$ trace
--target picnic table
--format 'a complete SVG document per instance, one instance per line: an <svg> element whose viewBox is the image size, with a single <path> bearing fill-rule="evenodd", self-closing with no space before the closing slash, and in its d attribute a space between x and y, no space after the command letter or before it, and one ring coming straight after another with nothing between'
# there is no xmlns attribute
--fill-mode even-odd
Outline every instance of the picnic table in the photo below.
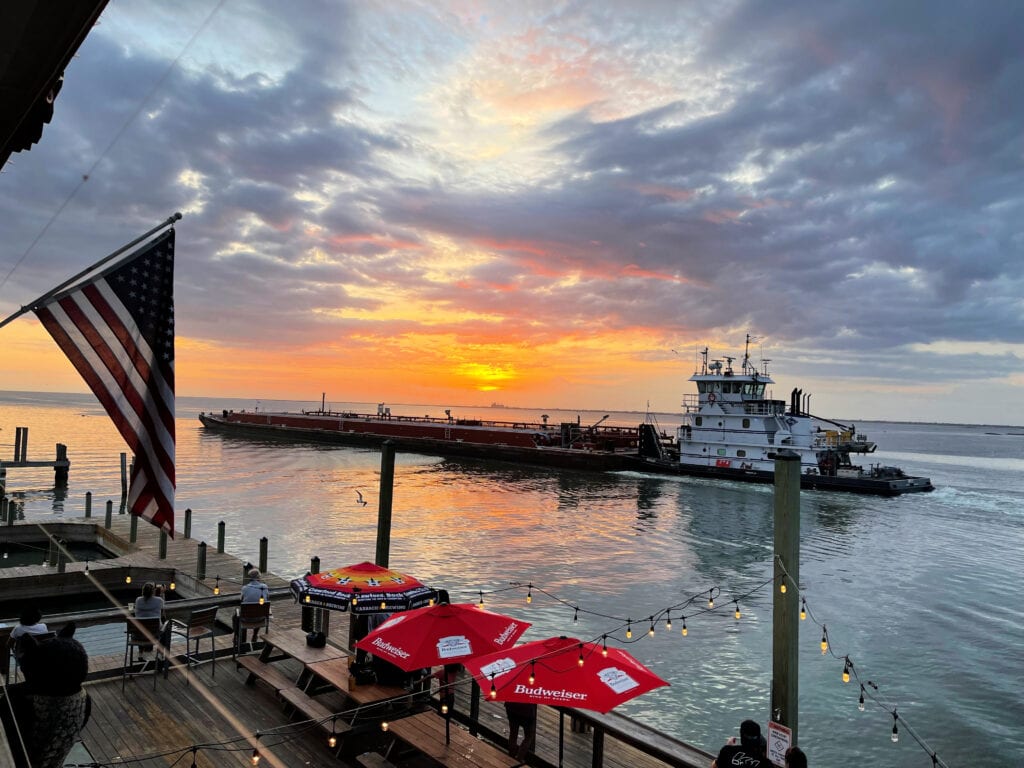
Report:
<svg viewBox="0 0 1024 768"><path fill-rule="evenodd" d="M515 768L524 764L501 749L472 735L457 724L452 724L449 731L450 743L446 743L446 723L444 718L430 710L388 723L388 733L398 740L447 768Z"/></svg>

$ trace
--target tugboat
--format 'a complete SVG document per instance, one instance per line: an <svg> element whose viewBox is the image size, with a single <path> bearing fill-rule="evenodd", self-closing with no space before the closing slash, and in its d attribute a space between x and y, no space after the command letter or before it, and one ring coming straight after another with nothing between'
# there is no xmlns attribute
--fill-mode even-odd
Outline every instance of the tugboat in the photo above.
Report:
<svg viewBox="0 0 1024 768"><path fill-rule="evenodd" d="M750 335L739 372L733 370L733 356L709 361L707 347L702 351L700 367L689 380L696 383L697 394L684 394L682 422L677 431L675 446L659 445L641 425L640 455L649 463L660 468L671 462L677 465L676 473L757 482L773 482L776 454L783 449L798 454L801 465L801 487L812 489L845 490L854 492L887 495L934 490L929 478L908 476L898 467L871 465L867 468L852 463L850 455L874 453L876 445L854 427L809 414L808 407L810 396L795 388L788 402L766 398L766 387L774 383L768 374L767 359L759 372L749 359Z"/></svg>

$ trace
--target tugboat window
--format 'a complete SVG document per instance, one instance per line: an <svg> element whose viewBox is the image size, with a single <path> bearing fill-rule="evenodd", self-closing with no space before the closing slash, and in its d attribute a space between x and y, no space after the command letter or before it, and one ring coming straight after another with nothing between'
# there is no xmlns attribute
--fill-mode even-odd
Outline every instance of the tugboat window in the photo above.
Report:
<svg viewBox="0 0 1024 768"><path fill-rule="evenodd" d="M696 416L695 419L695 425L699 427L702 426L702 417L700 416Z"/></svg>
<svg viewBox="0 0 1024 768"><path fill-rule="evenodd" d="M717 449L717 455L721 456L725 456L726 454L726 449L722 448L718 448L720 449Z"/></svg>
<svg viewBox="0 0 1024 768"><path fill-rule="evenodd" d="M738 449L736 453L736 456L740 458L746 457L746 451L742 449Z"/></svg>
<svg viewBox="0 0 1024 768"><path fill-rule="evenodd" d="M750 420L749 418L745 418L742 420L742 424L743 428L749 428L750 426Z"/></svg>

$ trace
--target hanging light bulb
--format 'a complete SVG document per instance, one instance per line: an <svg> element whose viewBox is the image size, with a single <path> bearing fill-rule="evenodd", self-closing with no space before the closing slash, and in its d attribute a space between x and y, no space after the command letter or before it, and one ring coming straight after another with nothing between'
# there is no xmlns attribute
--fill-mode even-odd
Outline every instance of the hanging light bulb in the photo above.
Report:
<svg viewBox="0 0 1024 768"><path fill-rule="evenodd" d="M353 595L351 601L351 606L356 606L358 602L358 596L354 594Z"/></svg>
<svg viewBox="0 0 1024 768"><path fill-rule="evenodd" d="M713 589L709 591L708 608L710 609L714 609Z"/></svg>
<svg viewBox="0 0 1024 768"><path fill-rule="evenodd" d="M258 745L261 734L258 731L255 735L256 744L253 750L251 757L251 763L254 767L259 764L261 757L258 747Z"/></svg>
<svg viewBox="0 0 1024 768"><path fill-rule="evenodd" d="M579 667L583 667L585 662L583 652L583 646L582 642L579 646L578 665Z"/></svg>
<svg viewBox="0 0 1024 768"><path fill-rule="evenodd" d="M578 607L574 607L574 611L573 622L574 624L578 624L578 611L579 611Z"/></svg>
<svg viewBox="0 0 1024 768"><path fill-rule="evenodd" d="M649 637L653 637L655 633L654 622L653 617L651 617L650 620L650 625L649 629L648 634Z"/></svg>
<svg viewBox="0 0 1024 768"><path fill-rule="evenodd" d="M627 639L628 639L632 638L631 621L632 620L627 620L627 627L625 635Z"/></svg>
<svg viewBox="0 0 1024 768"><path fill-rule="evenodd" d="M125 583L127 584L131 584L132 580L131 571L130 567L129 567L126 573L125 579Z"/></svg>
<svg viewBox="0 0 1024 768"><path fill-rule="evenodd" d="M480 609L484 609L484 605L485 605L482 591L479 592L480 597L479 601L478 606Z"/></svg>
<svg viewBox="0 0 1024 768"><path fill-rule="evenodd" d="M169 590L171 591L175 591L176 589L176 582L172 580L169 584Z"/></svg>
<svg viewBox="0 0 1024 768"><path fill-rule="evenodd" d="M389 729L389 723L386 721L382 721L381 724L381 730L386 733Z"/></svg>
<svg viewBox="0 0 1024 768"><path fill-rule="evenodd" d="M608 654L607 641L607 637L605 634L602 638L602 656L607 659Z"/></svg>
<svg viewBox="0 0 1024 768"><path fill-rule="evenodd" d="M431 607L435 605L435 600L432 596L428 601L428 606L430 606Z"/></svg>
<svg viewBox="0 0 1024 768"><path fill-rule="evenodd" d="M213 593L215 596L220 594L219 579L219 575L215 577L215 587L214 585Z"/></svg>
<svg viewBox="0 0 1024 768"><path fill-rule="evenodd" d="M827 631L823 625L823 633L820 645L822 655L826 654L828 650L828 646Z"/></svg>
<svg viewBox="0 0 1024 768"><path fill-rule="evenodd" d="M672 625L671 616L670 612L666 612L666 623L665 627L666 631L672 631Z"/></svg>
<svg viewBox="0 0 1024 768"><path fill-rule="evenodd" d="M308 604L311 602L311 597L308 593L304 595L304 602Z"/></svg>
<svg viewBox="0 0 1024 768"><path fill-rule="evenodd" d="M850 679L850 667L851 667L848 657L845 661L842 679L844 683L849 683Z"/></svg>
<svg viewBox="0 0 1024 768"><path fill-rule="evenodd" d="M784 595L787 591L787 587L785 581L785 576L783 576L780 581L780 593Z"/></svg>
<svg viewBox="0 0 1024 768"><path fill-rule="evenodd" d="M862 683L860 689L860 694L858 704L858 708L862 713L865 709L865 689Z"/></svg>
<svg viewBox="0 0 1024 768"><path fill-rule="evenodd" d="M441 712L443 715L447 715L448 711L449 711L448 704L446 703L442 703L441 708Z"/></svg>
<svg viewBox="0 0 1024 768"><path fill-rule="evenodd" d="M526 603L528 604L532 603L532 584L528 584L528 592L526 598Z"/></svg>
<svg viewBox="0 0 1024 768"><path fill-rule="evenodd" d="M535 684L535 661L531 661L531 669L528 681L531 686Z"/></svg>
<svg viewBox="0 0 1024 768"><path fill-rule="evenodd" d="M492 675L491 681L491 685L489 695L492 700L496 699L497 695L497 692Z"/></svg>
<svg viewBox="0 0 1024 768"><path fill-rule="evenodd" d="M328 746L332 749L336 747L337 743L336 731L335 730L336 718L332 717L331 728L332 728L331 733L328 739Z"/></svg>
<svg viewBox="0 0 1024 768"><path fill-rule="evenodd" d="M899 740L898 728L897 724L898 720L898 715L894 710L893 714L894 722L892 730L891 741L896 744Z"/></svg>
<svg viewBox="0 0 1024 768"><path fill-rule="evenodd" d="M738 603L738 601L734 601L735 608L734 615L736 620L739 620L741 617L741 612Z"/></svg>
<svg viewBox="0 0 1024 768"><path fill-rule="evenodd" d="M382 612L384 612L386 609L386 602L384 601L382 601L380 607Z"/></svg>
<svg viewBox="0 0 1024 768"><path fill-rule="evenodd" d="M800 617L801 621L806 620L807 616L806 605L806 601L803 597L801 606Z"/></svg>
<svg viewBox="0 0 1024 768"><path fill-rule="evenodd" d="M682 616L682 626L681 633L684 637L688 635L688 628L687 628L685 616Z"/></svg>
<svg viewBox="0 0 1024 768"><path fill-rule="evenodd" d="M261 595L259 598L258 603L259 605L263 605L265 602L265 598Z"/></svg>

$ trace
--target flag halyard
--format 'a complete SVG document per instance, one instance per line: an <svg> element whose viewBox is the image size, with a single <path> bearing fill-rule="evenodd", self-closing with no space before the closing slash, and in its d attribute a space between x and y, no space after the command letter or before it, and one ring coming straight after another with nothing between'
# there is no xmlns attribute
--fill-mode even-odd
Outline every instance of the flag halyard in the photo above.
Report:
<svg viewBox="0 0 1024 768"><path fill-rule="evenodd" d="M36 306L34 312L100 401L135 456L128 494L128 510L174 536L175 448L174 327L173 282L175 232L171 228L120 262Z"/></svg>

